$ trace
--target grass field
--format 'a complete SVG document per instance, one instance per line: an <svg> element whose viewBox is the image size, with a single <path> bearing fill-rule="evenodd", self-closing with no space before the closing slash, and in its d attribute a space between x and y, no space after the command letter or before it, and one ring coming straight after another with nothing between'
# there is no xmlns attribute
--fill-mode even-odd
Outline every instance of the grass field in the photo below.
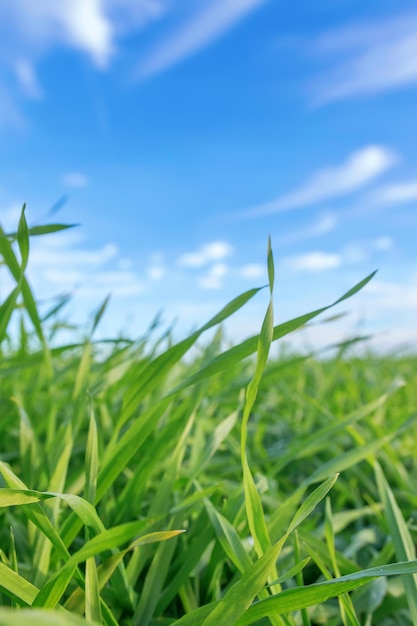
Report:
<svg viewBox="0 0 417 626"><path fill-rule="evenodd" d="M272 302L274 275L272 252L268 249L268 271L271 300L258 336L225 349L220 324L258 293L257 288L236 298L204 326L179 343L153 329L140 341L117 340L100 343L93 338L106 304L99 308L83 343L59 345L54 337L61 324L60 305L41 317L24 274L29 258L30 237L56 231L60 226L37 227L29 233L23 213L16 234L0 233L0 255L16 285L0 304L1 375L0 494L0 625L72 625L91 624L207 626L284 625L417 625L417 566L414 544L417 503L416 438L417 375L412 356L352 357L346 345L330 360L285 355L267 360L271 343L325 312L328 307L274 327ZM218 328L211 342L198 343L205 331ZM373 277L367 278L340 299L352 296ZM182 359L192 349L193 358Z"/></svg>

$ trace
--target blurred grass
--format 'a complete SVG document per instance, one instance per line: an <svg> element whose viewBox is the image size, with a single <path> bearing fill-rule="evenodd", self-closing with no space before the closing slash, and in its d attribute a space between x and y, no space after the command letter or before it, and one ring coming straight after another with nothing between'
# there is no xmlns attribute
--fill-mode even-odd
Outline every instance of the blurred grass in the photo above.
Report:
<svg viewBox="0 0 417 626"><path fill-rule="evenodd" d="M0 624L83 624L231 626L249 624L273 624L289 626L376 624L384 626L417 624L416 560L415 555L417 379L414 356L395 355L355 357L345 342L330 360L287 354L268 359L271 343L328 310L327 306L275 327L273 320L274 263L270 244L267 257L270 299L259 335L225 350L220 324L261 291L255 288L236 298L204 326L177 344L169 333L159 336L157 324L140 340L95 341L94 334L106 309L107 299L98 308L83 343L51 344L55 330L64 324L61 302L41 316L24 271L30 261L30 235L52 235L66 225L46 225L30 231L23 212L16 233L0 232L0 256L16 285L0 304L0 516ZM371 275L329 306L349 298L366 285ZM211 342L197 343L207 329L218 327ZM194 357L182 359L192 347Z"/></svg>

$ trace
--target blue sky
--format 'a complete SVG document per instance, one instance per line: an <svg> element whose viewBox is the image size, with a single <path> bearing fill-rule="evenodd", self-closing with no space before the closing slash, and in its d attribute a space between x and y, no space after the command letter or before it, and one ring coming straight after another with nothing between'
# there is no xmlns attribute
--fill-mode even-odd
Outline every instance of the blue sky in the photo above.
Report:
<svg viewBox="0 0 417 626"><path fill-rule="evenodd" d="M365 292L341 308L350 312L341 322L313 328L296 338L298 344L322 345L360 330L376 333L374 345L383 348L408 342L417 345L417 266L415 248L417 225L417 10L413 1L324 0L319 3L264 0L91 0L15 0L0 7L0 89L0 223L13 229L22 203L26 201L29 224L51 220L82 224L78 229L33 241L29 277L41 301L70 290L75 296L67 312L76 320L84 320L110 291L112 298L102 332L113 334L122 328L138 336L162 307L167 323L177 317L180 333L204 321L239 292L265 283L267 236L271 236L277 269L276 302L278 322L332 301L375 268L380 270ZM226 326L229 337L238 339L259 329L266 304L266 292ZM47 210L63 195L68 199L56 215L47 217ZM3 297L9 287L7 277L1 275Z"/></svg>

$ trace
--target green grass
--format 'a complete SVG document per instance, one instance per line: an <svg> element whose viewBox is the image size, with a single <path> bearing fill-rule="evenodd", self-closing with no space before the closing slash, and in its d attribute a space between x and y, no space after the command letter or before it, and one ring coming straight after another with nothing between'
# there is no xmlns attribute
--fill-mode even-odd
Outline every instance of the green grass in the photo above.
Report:
<svg viewBox="0 0 417 626"><path fill-rule="evenodd" d="M365 287L372 274L330 305L280 325L273 323L274 262L269 244L267 257L269 288L251 290L238 297L188 338L175 344L170 332L160 335L157 323L141 340L120 339L97 341L94 336L108 300L98 308L82 342L60 344L56 338L64 323L61 303L42 315L25 277L32 236L48 235L65 227L58 224L27 229L24 210L16 233L0 233L0 258L15 284L0 304L0 625L63 624L242 626L252 624L286 626L340 625L417 626L417 562L415 553L417 380L414 357L395 355L354 357L345 343L330 360L288 354L269 359L270 345ZM265 298L266 313L258 336L226 348L220 324L254 297ZM204 332L218 328L210 341L204 340ZM183 358L192 349L193 358Z"/></svg>

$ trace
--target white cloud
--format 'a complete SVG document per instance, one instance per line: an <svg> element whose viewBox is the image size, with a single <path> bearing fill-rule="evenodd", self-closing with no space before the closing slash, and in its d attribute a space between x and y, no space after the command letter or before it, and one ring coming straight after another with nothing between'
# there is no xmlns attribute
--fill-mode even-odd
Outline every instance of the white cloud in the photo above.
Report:
<svg viewBox="0 0 417 626"><path fill-rule="evenodd" d="M318 251L295 256L287 257L283 260L283 263L292 270L301 271L310 271L314 272L337 268L341 265L342 259L339 254L327 253Z"/></svg>
<svg viewBox="0 0 417 626"><path fill-rule="evenodd" d="M254 263L245 265L240 268L239 272L242 277L250 279L263 277L266 273L265 267L261 264Z"/></svg>
<svg viewBox="0 0 417 626"><path fill-rule="evenodd" d="M137 75L142 78L156 74L174 65L210 44L230 29L239 21L268 0L212 0L205 3L205 7L193 17L181 28L146 57L139 65Z"/></svg>
<svg viewBox="0 0 417 626"><path fill-rule="evenodd" d="M37 56L52 46L59 44L75 48L83 51L90 55L96 65L100 67L105 67L114 51L112 24L106 17L100 0L46 0L35 2L31 0L14 0L14 2L4 4L0 9L0 17L4 24L11 26L17 36L12 48L18 44L31 51Z"/></svg>
<svg viewBox="0 0 417 626"><path fill-rule="evenodd" d="M213 261L219 261L233 254L233 247L226 242L220 241L215 241L203 246L196 252L182 254L178 259L178 263L180 266L197 268L208 264Z"/></svg>
<svg viewBox="0 0 417 626"><path fill-rule="evenodd" d="M80 188L86 187L88 184L88 178L85 174L78 172L69 172L63 175L62 180L65 185L69 187Z"/></svg>
<svg viewBox="0 0 417 626"><path fill-rule="evenodd" d="M144 292L145 284L131 268L131 263L125 258L119 258L119 252L117 246L113 243L109 243L97 249L90 249L82 245L80 233L75 231L63 231L52 236L32 238L28 274L38 297L45 298L53 296L58 292L66 291L74 292L75 297L81 297L85 299L95 299L105 297L109 292L116 296L125 297L132 296Z"/></svg>
<svg viewBox="0 0 417 626"><path fill-rule="evenodd" d="M373 248L379 251L387 251L391 249L393 247L394 243L392 239L392 238L386 236L384 237L380 237L376 239L373 242Z"/></svg>
<svg viewBox="0 0 417 626"><path fill-rule="evenodd" d="M36 78L34 63L52 48L58 46L68 47L86 53L98 68L105 69L116 52L118 38L124 36L149 22L163 16L165 0L13 0L13 2L0 3L0 34L3 40L2 59L14 68L18 81L30 97L40 95L40 88ZM21 58L23 53L23 58L16 66L15 58Z"/></svg>
<svg viewBox="0 0 417 626"><path fill-rule="evenodd" d="M417 310L417 285L416 281L407 284L374 280L367 287L367 293L371 300L372 305L380 311L388 309L398 309L401 311Z"/></svg>
<svg viewBox="0 0 417 626"><path fill-rule="evenodd" d="M99 299L110 293L115 296L130 296L142 293L145 289L143 284L133 272L121 271L95 271L69 270L65 268L55 269L46 268L43 275L43 279L48 282L49 288L61 291L74 291L76 296Z"/></svg>
<svg viewBox="0 0 417 626"><path fill-rule="evenodd" d="M15 63L15 73L23 92L28 98L39 99L42 97L42 91L33 67L31 63L25 59L18 59Z"/></svg>
<svg viewBox="0 0 417 626"><path fill-rule="evenodd" d="M380 204L401 204L416 201L417 199L417 182L415 181L393 184L382 187L376 191L371 196L371 200Z"/></svg>
<svg viewBox="0 0 417 626"><path fill-rule="evenodd" d="M336 227L339 221L333 213L327 213L320 216L311 224L305 227L298 228L282 235L278 234L273 237L275 243L284 244L289 244L310 239L311 239L325 235L333 231Z"/></svg>
<svg viewBox="0 0 417 626"><path fill-rule="evenodd" d="M397 157L393 152L385 147L376 145L371 145L354 152L342 164L319 171L315 174L300 188L269 203L244 211L241 215L249 217L254 217L303 208L321 202L349 194L361 188L385 172L395 164Z"/></svg>
<svg viewBox="0 0 417 626"><path fill-rule="evenodd" d="M417 84L417 13L371 22L365 22L334 30L322 36L316 41L315 48L332 60L337 59L330 69L315 81L313 88L316 103L320 104L356 96L376 94L383 91L400 88L410 84Z"/></svg>
<svg viewBox="0 0 417 626"><path fill-rule="evenodd" d="M214 263L209 269L206 275L199 278L197 282L200 287L204 289L220 289L223 285L223 279L228 272L228 267L223 263Z"/></svg>
<svg viewBox="0 0 417 626"><path fill-rule="evenodd" d="M151 266L148 270L148 275L150 279L154 281L161 280L164 276L166 272L165 268L158 266Z"/></svg>
<svg viewBox="0 0 417 626"><path fill-rule="evenodd" d="M69 266L85 266L89 267L100 266L116 257L118 253L117 246L111 243L104 246L100 249L96 250L90 250L63 248L49 248L43 241L41 245L34 244L30 257L30 262L32 266L58 266L62 265Z"/></svg>

